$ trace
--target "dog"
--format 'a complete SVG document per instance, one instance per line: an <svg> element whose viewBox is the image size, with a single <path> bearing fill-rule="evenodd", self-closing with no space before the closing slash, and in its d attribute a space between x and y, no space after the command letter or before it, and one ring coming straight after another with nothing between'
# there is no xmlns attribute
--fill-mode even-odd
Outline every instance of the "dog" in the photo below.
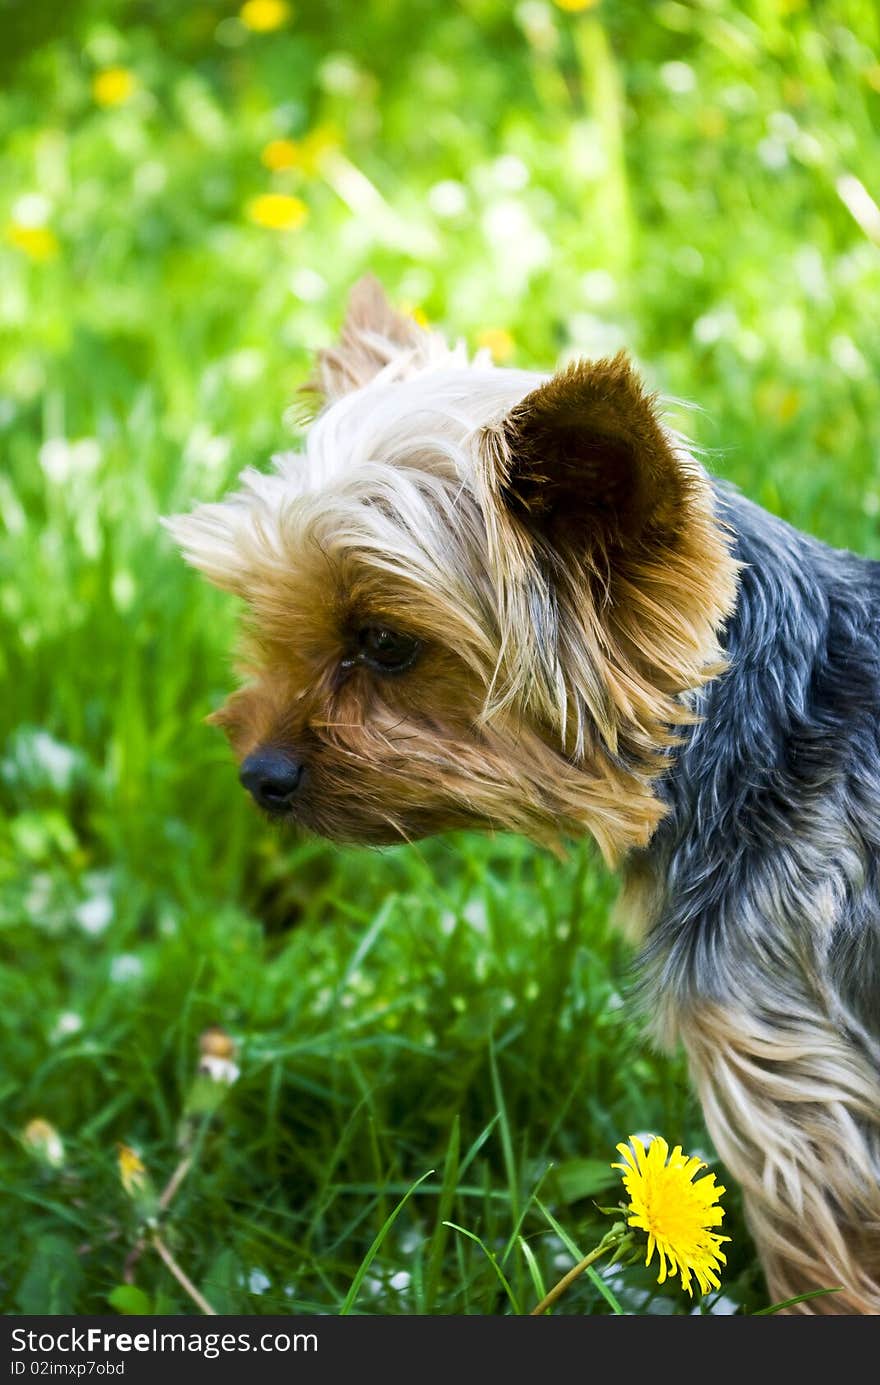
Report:
<svg viewBox="0 0 880 1385"><path fill-rule="evenodd" d="M880 1313L880 564L822 545L710 476L626 357L573 363L552 375L496 366L395 310L370 276L355 285L337 345L319 352L311 387L320 401L302 452L277 455L272 473L245 470L236 494L165 521L189 563L245 604L241 686L211 719L229 736L244 787L267 815L341 842L387 844L460 828L519 832L548 847L588 833L622 877L616 916L640 951L641 987L655 1043L683 1046L715 1149L742 1190L746 1217L774 1300L831 1289L793 1306L794 1313Z"/></svg>

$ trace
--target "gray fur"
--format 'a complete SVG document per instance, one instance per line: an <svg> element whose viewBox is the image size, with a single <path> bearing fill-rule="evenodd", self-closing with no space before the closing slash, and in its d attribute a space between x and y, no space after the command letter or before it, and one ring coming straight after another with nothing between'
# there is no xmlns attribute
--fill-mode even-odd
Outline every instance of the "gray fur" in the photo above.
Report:
<svg viewBox="0 0 880 1385"><path fill-rule="evenodd" d="M701 719L675 757L675 767L661 789L672 807L645 854L664 885L665 900L654 925L645 961L656 980L685 999L690 992L722 999L750 994L773 956L775 986L788 974L792 987L802 987L801 971L827 977L858 1041L877 1048L880 1032L880 564L823 545L731 491L719 488L719 514L735 533L734 555L744 563L737 606L726 633L729 669L702 693ZM831 889L833 918L809 921ZM768 935L768 910L781 931Z"/></svg>
<svg viewBox="0 0 880 1385"><path fill-rule="evenodd" d="M720 515L735 535L735 553L743 566L737 605L725 631L729 668L699 694L700 721L686 734L660 790L670 808L648 847L630 857L629 870L651 884L641 990L660 1040L683 1042L715 1146L744 1191L746 1211L775 1298L822 1288L837 1292L799 1305L798 1312L880 1313L880 564L826 547L721 486L717 490Z"/></svg>

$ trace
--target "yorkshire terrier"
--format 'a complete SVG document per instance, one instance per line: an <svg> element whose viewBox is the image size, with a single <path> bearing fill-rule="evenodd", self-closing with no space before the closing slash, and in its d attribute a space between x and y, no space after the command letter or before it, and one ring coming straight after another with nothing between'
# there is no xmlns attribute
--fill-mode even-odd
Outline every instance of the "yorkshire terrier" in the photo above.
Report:
<svg viewBox="0 0 880 1385"><path fill-rule="evenodd" d="M212 718L230 738L245 789L268 815L340 841L385 844L458 828L514 830L546 845L589 833L623 878L616 915L639 947L655 1042L683 1045L715 1149L742 1189L748 1220L774 1300L831 1288L795 1306L795 1313L880 1313L880 565L804 535L708 475L624 356L574 363L553 376L493 366L393 310L371 277L354 288L338 345L320 353L312 386L321 399L303 451L275 456L273 473L245 470L237 493L167 522L187 560L247 607L242 686Z"/></svg>

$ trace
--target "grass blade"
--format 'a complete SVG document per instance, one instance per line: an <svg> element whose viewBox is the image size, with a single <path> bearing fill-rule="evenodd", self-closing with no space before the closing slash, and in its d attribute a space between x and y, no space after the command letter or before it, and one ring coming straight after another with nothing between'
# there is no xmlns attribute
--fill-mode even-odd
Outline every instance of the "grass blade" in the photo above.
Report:
<svg viewBox="0 0 880 1385"><path fill-rule="evenodd" d="M539 1303L545 1297L547 1292L539 1266L531 1248L523 1237L519 1236L518 1241L529 1270L536 1296Z"/></svg>
<svg viewBox="0 0 880 1385"><path fill-rule="evenodd" d="M449 1217L456 1193L460 1152L460 1116L456 1115L453 1124L444 1164L436 1228L432 1242L427 1269L425 1295L426 1312L431 1313L435 1302L448 1237Z"/></svg>
<svg viewBox="0 0 880 1385"><path fill-rule="evenodd" d="M521 1309L510 1285L499 1265L497 1259L476 1234L452 1222L444 1223L478 1245L492 1266L517 1315L521 1314Z"/></svg>
<svg viewBox="0 0 880 1385"><path fill-rule="evenodd" d="M359 1291L364 1278L370 1266L392 1225L412 1194L436 1170L430 1169L413 1183L385 1220L357 1271L344 1301L339 1311L339 1315L348 1315Z"/></svg>
<svg viewBox="0 0 880 1385"><path fill-rule="evenodd" d="M490 1034L489 1045L489 1054L491 1075L494 1098L499 1119L499 1131L513 1217L516 1223L519 1219L519 1187L512 1138L503 1091L498 1070L493 1039Z"/></svg>
<svg viewBox="0 0 880 1385"><path fill-rule="evenodd" d="M579 1249L564 1229L536 1196L535 1202L552 1228L562 1241L566 1248L574 1257L577 1263L585 1257L585 1252ZM585 1272L587 1276L608 1304L614 1314L624 1315L624 1309L610 1288L593 1266L588 1266Z"/></svg>
<svg viewBox="0 0 880 1385"><path fill-rule="evenodd" d="M774 1314L802 1302L827 1294L838 1292L842 1286L836 1286L807 1292L803 1294L781 1301L766 1308L754 1312L749 1316L758 1316Z"/></svg>

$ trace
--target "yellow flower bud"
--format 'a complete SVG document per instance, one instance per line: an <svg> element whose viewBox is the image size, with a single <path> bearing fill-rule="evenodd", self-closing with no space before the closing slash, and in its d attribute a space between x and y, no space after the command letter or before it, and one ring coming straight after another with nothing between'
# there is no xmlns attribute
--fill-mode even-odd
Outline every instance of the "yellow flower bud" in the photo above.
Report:
<svg viewBox="0 0 880 1385"><path fill-rule="evenodd" d="M144 1190L147 1184L147 1175L146 1168L140 1157L134 1149L120 1142L118 1146L118 1165L120 1177L124 1190L128 1196L135 1197Z"/></svg>
<svg viewBox="0 0 880 1385"><path fill-rule="evenodd" d="M118 66L105 69L95 76L92 83L92 92L95 102L100 106L109 107L123 104L129 100L134 93L137 83L134 74L125 67Z"/></svg>
<svg viewBox="0 0 880 1385"><path fill-rule="evenodd" d="M294 196L272 193L258 196L249 202L246 209L247 216L254 224L270 229L282 231L297 229L305 222L308 216L308 208L302 200Z"/></svg>
<svg viewBox="0 0 880 1385"><path fill-rule="evenodd" d="M290 17L292 12L287 0L246 0L239 13L240 22L253 32L270 32L283 26Z"/></svg>
<svg viewBox="0 0 880 1385"><path fill-rule="evenodd" d="M287 170L295 167L299 164L300 154L299 147L296 141L286 138L280 138L271 141L264 147L261 153L261 161L265 166L273 171Z"/></svg>
<svg viewBox="0 0 880 1385"><path fill-rule="evenodd" d="M34 262L46 262L56 257L59 250L59 243L54 233L49 228L42 226L27 226L12 222L6 228L6 237L9 242Z"/></svg>

